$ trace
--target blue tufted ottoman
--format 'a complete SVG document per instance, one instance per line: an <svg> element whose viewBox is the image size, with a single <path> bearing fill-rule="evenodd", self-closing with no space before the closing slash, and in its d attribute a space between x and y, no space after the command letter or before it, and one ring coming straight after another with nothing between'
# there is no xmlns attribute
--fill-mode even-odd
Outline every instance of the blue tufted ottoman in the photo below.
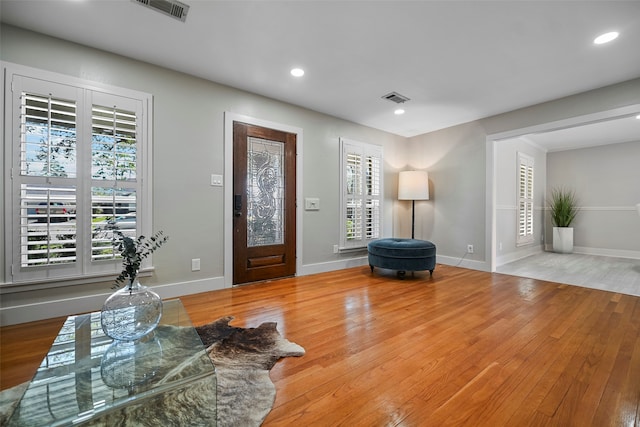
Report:
<svg viewBox="0 0 640 427"><path fill-rule="evenodd" d="M368 244L368 260L372 273L375 267L397 270L399 277L403 277L407 271L418 271L429 270L431 276L435 268L436 256L436 247L432 242L414 239L388 238L373 241Z"/></svg>

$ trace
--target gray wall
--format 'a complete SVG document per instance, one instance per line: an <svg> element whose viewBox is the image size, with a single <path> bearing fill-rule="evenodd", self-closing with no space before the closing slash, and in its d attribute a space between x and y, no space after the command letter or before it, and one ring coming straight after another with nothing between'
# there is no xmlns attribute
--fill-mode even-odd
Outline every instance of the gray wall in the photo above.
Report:
<svg viewBox="0 0 640 427"><path fill-rule="evenodd" d="M303 129L303 158L301 164L303 175L302 197L319 197L321 210L304 212L301 226L303 263L310 271L335 269L363 263L363 254L333 254L333 246L339 243L339 137L383 145L385 158L384 177L393 181L397 172L393 165L404 163L406 139L315 112L130 59L5 25L1 29L1 60L150 93L154 96L153 155L153 186L154 230L163 230L170 238L169 242L154 255L155 274L143 282L164 291L165 297L187 292L191 289L205 290L220 287L225 255L223 250L224 210L223 189L209 185L210 173L224 174L224 112L231 112ZM106 294L111 292L109 283L93 284L15 293L4 290L1 303L3 308L36 305L41 317L98 309ZM386 185L384 198L389 202L383 220L385 234L391 235L393 224L392 214L396 192L395 185ZM201 258L201 271L191 272L191 258ZM58 307L45 314L47 303L55 301ZM86 295L99 296L84 305L80 303ZM64 303L70 298L77 298L73 305ZM5 256L2 244L0 258L4 264ZM4 224L4 208L0 213Z"/></svg>
<svg viewBox="0 0 640 427"><path fill-rule="evenodd" d="M429 171L430 187L430 200L423 203L429 211L416 211L416 237L434 242L441 262L483 268L476 262L485 260L485 150L486 136L477 121L411 138L409 146L410 152L411 166L418 168L424 166ZM468 243L474 245L474 254L465 255Z"/></svg>
<svg viewBox="0 0 640 427"><path fill-rule="evenodd" d="M6 61L151 93L154 97L154 230L162 229L172 240L154 256L155 274L145 282L159 289L172 288L161 295L173 296L192 291L197 282L202 290L217 288L223 273L223 222L224 202L222 189L209 186L209 174L223 172L223 114L227 111L297 127L304 130L303 197L320 197L321 211L305 212L303 218L303 263L306 273L363 264L362 254L333 254L332 249L339 239L338 138L342 137L383 145L385 152L385 236L410 236L410 202L396 201L397 170L426 168L430 174L431 200L416 203L416 237L434 241L438 248L438 262L489 270L491 236L487 226L491 215L489 205L494 189L486 186L494 165L487 169L487 156L491 154L486 136L628 105L640 103L640 79L580 94L408 139L389 134L283 103L130 59L7 26L2 26L0 58ZM95 284L8 294L3 291L2 308L13 307L13 311L43 317L96 309L109 291L109 283ZM202 259L202 271L191 273L190 260L197 257ZM475 254L465 256L466 244L474 244ZM4 250L2 246L0 259L4 261Z"/></svg>
<svg viewBox="0 0 640 427"><path fill-rule="evenodd" d="M504 141L499 141L496 145L496 241L497 265L512 261L542 250L544 230L544 213L547 169L547 160L545 151L529 143L523 137ZM517 169L517 152L525 153L534 159L534 240L532 244L521 246L516 246L517 230L517 202L518 198L517 189L518 178Z"/></svg>
<svg viewBox="0 0 640 427"><path fill-rule="evenodd" d="M494 137L512 137L529 133L534 129L549 130L558 122L579 121L581 117L640 104L640 78L617 84L505 113L409 139L409 158L418 166L425 165L430 173L430 183L434 197L425 204L421 218L422 226L420 237L434 241L438 248L438 260L445 263L465 266L489 271L496 260L492 253L492 231L491 219L494 202L499 186L493 187L492 180L498 173L494 163L498 153L492 147ZM468 243L475 245L475 254L463 256ZM399 216L395 223L403 221ZM496 244L498 232L496 224Z"/></svg>
<svg viewBox="0 0 640 427"><path fill-rule="evenodd" d="M640 252L640 218L634 206L640 202L640 141L636 141L588 148L548 153L547 195L555 187L574 188L580 210L573 225L575 252L637 257ZM547 226L546 241L550 243L552 226L547 217Z"/></svg>

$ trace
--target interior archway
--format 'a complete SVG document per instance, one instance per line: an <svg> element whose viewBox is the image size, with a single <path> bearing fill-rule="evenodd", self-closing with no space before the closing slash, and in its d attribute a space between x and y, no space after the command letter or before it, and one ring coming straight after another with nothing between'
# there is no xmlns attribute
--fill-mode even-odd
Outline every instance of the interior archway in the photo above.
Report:
<svg viewBox="0 0 640 427"><path fill-rule="evenodd" d="M500 144L507 144L511 141L525 140L536 146L549 152L584 148L599 145L639 141L639 133L633 133L635 128L631 128L632 134L622 132L623 129L613 131L613 126L618 126L626 120L634 125L638 124L635 118L640 112L640 103L630 106L560 121L543 124L487 136L486 179L487 195L486 252L488 256L487 263L489 270L495 273L505 260L501 246L500 226L499 222L500 214L499 195L501 190L498 178L500 169ZM589 132L582 136L583 141L570 146L566 144L555 149L553 144L559 144L558 138L570 139L567 135L575 134L579 136L580 132ZM609 126L608 137L596 143L590 134L594 133L593 129L600 128L604 129ZM633 211L636 205L632 204L618 209ZM637 251L630 253L632 257L637 257ZM524 257L529 255L525 251L519 254ZM544 215L544 205L538 207Z"/></svg>

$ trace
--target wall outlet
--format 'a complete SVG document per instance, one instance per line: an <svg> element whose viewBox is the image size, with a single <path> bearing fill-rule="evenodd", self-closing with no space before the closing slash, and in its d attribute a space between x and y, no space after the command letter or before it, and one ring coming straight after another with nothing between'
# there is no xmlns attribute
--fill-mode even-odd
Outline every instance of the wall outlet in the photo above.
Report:
<svg viewBox="0 0 640 427"><path fill-rule="evenodd" d="M339 248L338 245L334 245L333 248L333 253L336 254L339 252Z"/></svg>
<svg viewBox="0 0 640 427"><path fill-rule="evenodd" d="M467 253L472 254L474 253L474 248L472 244L468 244L467 247Z"/></svg>
<svg viewBox="0 0 640 427"><path fill-rule="evenodd" d="M192 271L199 271L200 269L200 260L199 258L197 259L192 259L191 262L191 267Z"/></svg>

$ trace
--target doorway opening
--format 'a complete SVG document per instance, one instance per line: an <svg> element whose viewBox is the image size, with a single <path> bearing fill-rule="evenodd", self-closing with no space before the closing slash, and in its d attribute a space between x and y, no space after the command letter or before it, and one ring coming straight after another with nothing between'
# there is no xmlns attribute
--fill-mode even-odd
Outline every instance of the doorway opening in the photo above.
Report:
<svg viewBox="0 0 640 427"><path fill-rule="evenodd" d="M512 139L529 137L533 139L541 135L549 136L561 131L569 130L596 124L609 122L613 123L617 119L635 116L640 112L640 103L624 107L547 123L486 136L486 146L486 237L487 269L492 272L496 271L500 260L499 255L498 226L497 222L499 205L498 198L499 187L498 176L498 147L501 142Z"/></svg>

